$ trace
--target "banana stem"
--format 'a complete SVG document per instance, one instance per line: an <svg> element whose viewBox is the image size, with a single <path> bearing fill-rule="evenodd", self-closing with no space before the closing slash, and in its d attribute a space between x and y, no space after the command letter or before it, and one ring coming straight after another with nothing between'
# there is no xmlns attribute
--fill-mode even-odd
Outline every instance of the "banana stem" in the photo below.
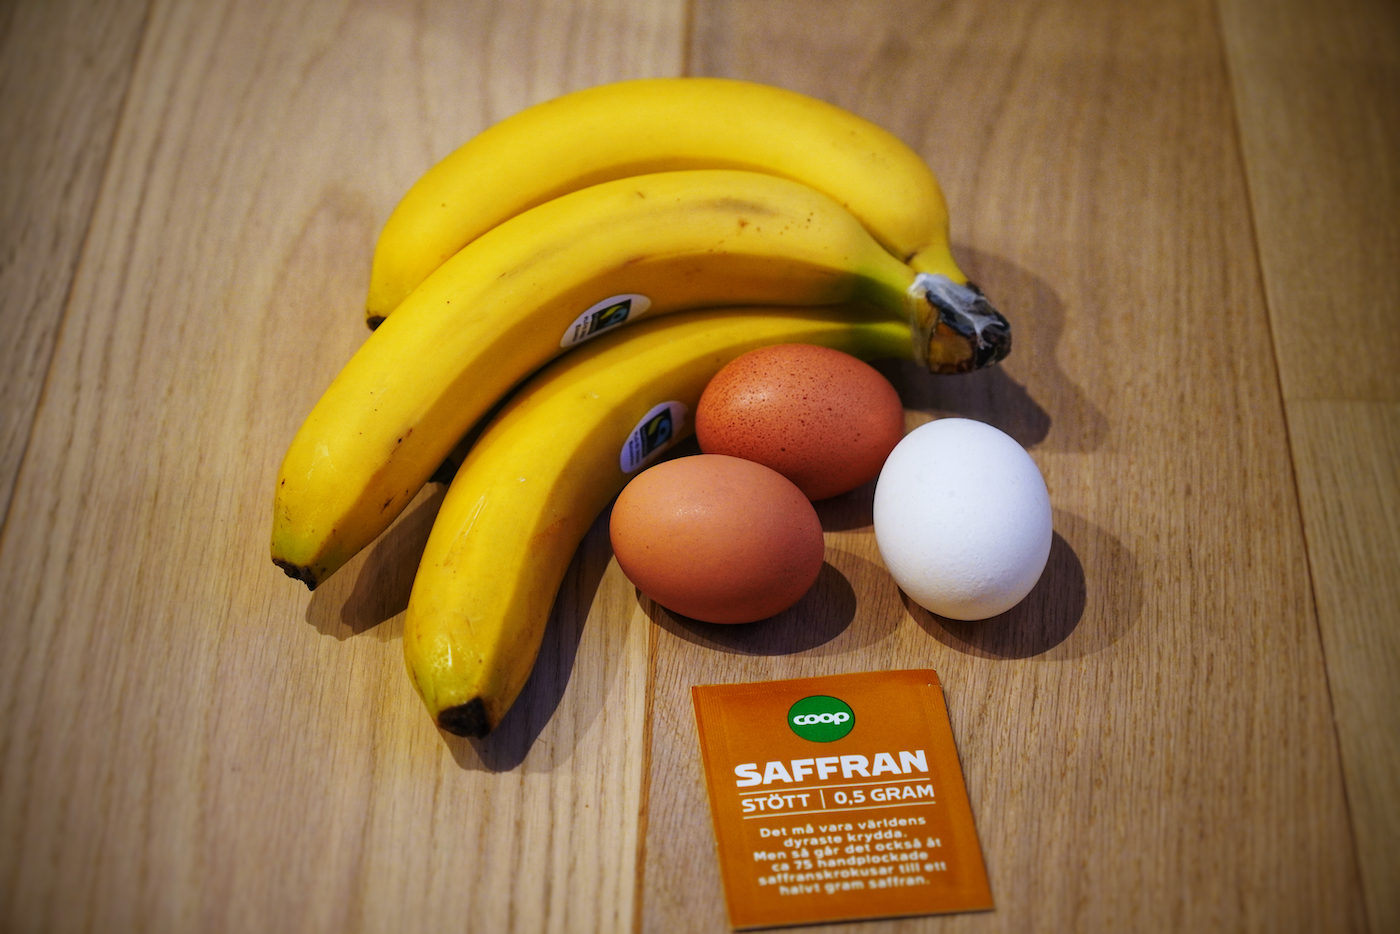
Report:
<svg viewBox="0 0 1400 934"><path fill-rule="evenodd" d="M916 360L932 372L943 374L963 373L993 365L1006 357L1011 349L1010 324L991 304L978 287L970 283L963 285L942 274L919 273L908 290L910 320Z"/></svg>

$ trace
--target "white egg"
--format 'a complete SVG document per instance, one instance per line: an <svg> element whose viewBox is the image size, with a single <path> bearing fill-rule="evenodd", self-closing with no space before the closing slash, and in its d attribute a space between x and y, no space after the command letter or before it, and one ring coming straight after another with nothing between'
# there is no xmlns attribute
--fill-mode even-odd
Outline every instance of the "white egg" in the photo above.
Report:
<svg viewBox="0 0 1400 934"><path fill-rule="evenodd" d="M946 418L924 424L905 436L888 457L878 478L873 507L874 528L878 550L896 582L912 600L935 614L957 620L983 620L1011 609L1031 591L1047 564L1053 533L1048 489L1036 464L1018 442L992 426L968 419Z"/></svg>

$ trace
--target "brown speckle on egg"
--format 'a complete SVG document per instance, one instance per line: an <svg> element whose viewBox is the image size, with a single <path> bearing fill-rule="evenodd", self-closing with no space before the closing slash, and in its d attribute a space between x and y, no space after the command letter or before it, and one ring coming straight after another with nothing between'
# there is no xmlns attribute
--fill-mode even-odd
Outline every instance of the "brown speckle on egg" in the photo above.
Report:
<svg viewBox="0 0 1400 934"><path fill-rule="evenodd" d="M895 390L877 370L851 355L817 345L787 344L753 350L728 364L710 381L697 406L695 426L702 451L736 456L764 464L788 478L813 501L845 493L875 478L889 453L903 436L903 408Z"/></svg>
<svg viewBox="0 0 1400 934"><path fill-rule="evenodd" d="M729 456L700 454L661 463L638 474L620 494L611 513L610 534L615 556L624 573L642 592L671 611L706 622L725 623L750 622L776 615L798 601L814 584L823 564L824 543L820 521L810 502L796 486L776 472L755 462Z"/></svg>

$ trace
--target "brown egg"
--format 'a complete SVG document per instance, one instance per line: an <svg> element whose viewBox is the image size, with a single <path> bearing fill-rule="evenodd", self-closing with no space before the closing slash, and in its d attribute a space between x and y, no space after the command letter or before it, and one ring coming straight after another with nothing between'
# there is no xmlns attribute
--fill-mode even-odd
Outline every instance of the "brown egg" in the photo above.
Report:
<svg viewBox="0 0 1400 934"><path fill-rule="evenodd" d="M903 436L903 408L895 389L879 372L863 361L842 352L815 345L788 344L756 349L727 364L708 384L698 404L694 423L701 450L749 459L773 468L796 484L813 501L845 493L875 478L889 453Z"/></svg>
<svg viewBox="0 0 1400 934"><path fill-rule="evenodd" d="M824 544L820 522L810 502L791 482L767 467L741 458L702 454L663 462L638 474L620 494L611 513L610 532L614 553L623 571L644 594L675 613L711 623L753 622L774 615L796 603L815 582L823 562Z"/></svg>

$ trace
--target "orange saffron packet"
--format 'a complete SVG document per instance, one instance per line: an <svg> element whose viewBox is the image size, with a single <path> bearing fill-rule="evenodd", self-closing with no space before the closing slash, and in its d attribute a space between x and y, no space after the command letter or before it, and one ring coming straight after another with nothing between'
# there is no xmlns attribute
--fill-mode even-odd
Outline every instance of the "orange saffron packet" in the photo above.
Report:
<svg viewBox="0 0 1400 934"><path fill-rule="evenodd" d="M938 676L934 670L906 670L744 684L696 686L691 688L731 927L742 929L992 909L993 901Z"/></svg>

